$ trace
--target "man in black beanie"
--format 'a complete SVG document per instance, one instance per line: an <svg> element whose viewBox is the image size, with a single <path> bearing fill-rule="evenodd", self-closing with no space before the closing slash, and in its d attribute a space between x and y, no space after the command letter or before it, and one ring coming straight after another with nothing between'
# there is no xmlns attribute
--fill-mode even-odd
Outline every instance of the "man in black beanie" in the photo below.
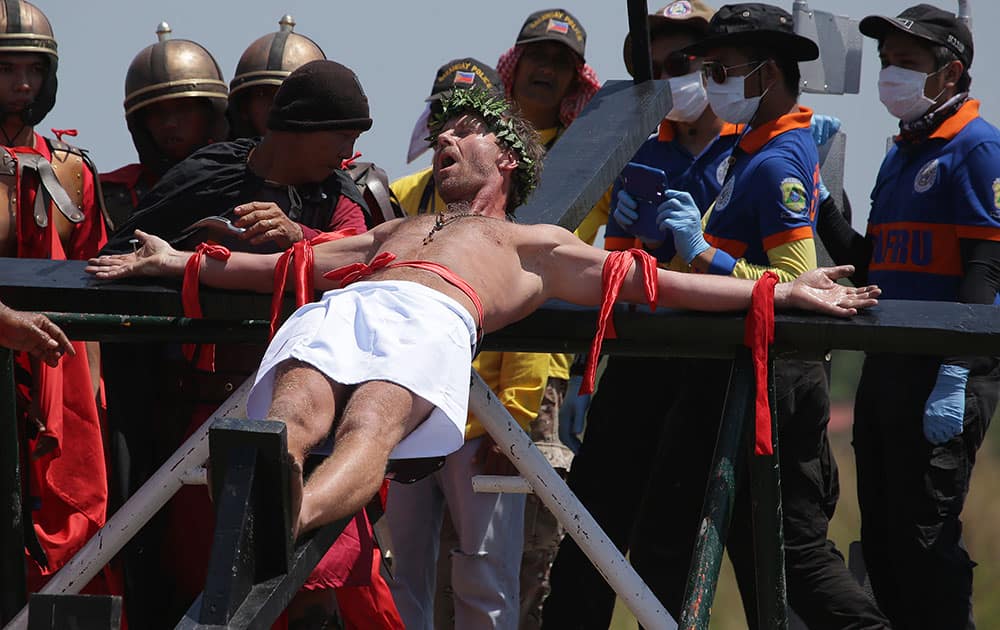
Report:
<svg viewBox="0 0 1000 630"><path fill-rule="evenodd" d="M218 216L231 220L236 227L246 230L231 240L236 249L251 251L276 251L319 232L350 228L364 232L364 203L342 165L353 156L355 140L372 126L367 98L354 72L336 61L318 60L303 65L286 78L276 93L265 137L213 144L199 151L166 173L159 183L143 198L130 220L109 239L105 254L132 250L128 242L136 228L164 235L170 240L183 236L188 226L205 217Z"/></svg>
<svg viewBox="0 0 1000 630"><path fill-rule="evenodd" d="M131 218L110 238L104 253L132 251L131 239L135 229L155 232L174 242L195 245L208 238L238 251L275 252L329 230L365 231L365 202L342 166L354 153L354 141L372 126L367 98L354 72L334 61L320 60L302 66L286 78L276 94L265 137L216 143L205 147L167 171L157 184L143 197ZM124 471L122 483L125 494L139 487L160 462L177 447L189 428L199 426L259 364L264 347L257 345L229 345L215 349L214 371L205 359L210 353L201 346L189 357L173 344L117 344L105 364L110 420L119 448L116 458ZM133 572L140 572L152 591L177 593L170 601L160 601L174 619L203 588L214 517L204 487L188 487L180 491L150 534L138 542L147 551L134 553ZM140 423L127 415L131 409L149 408L149 400L163 401ZM221 217L229 221L209 220L213 227L192 231L189 226L208 217ZM164 566L158 568L138 559L162 556Z"/></svg>

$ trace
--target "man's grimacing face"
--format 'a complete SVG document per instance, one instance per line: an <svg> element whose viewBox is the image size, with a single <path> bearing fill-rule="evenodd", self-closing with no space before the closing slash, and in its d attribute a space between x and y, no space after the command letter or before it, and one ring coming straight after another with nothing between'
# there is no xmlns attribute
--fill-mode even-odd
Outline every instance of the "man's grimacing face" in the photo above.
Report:
<svg viewBox="0 0 1000 630"><path fill-rule="evenodd" d="M482 119L465 113L446 122L436 140L433 170L436 186L442 199L447 203L471 200L490 178L500 175L499 164L507 152L499 146L495 134L489 131Z"/></svg>

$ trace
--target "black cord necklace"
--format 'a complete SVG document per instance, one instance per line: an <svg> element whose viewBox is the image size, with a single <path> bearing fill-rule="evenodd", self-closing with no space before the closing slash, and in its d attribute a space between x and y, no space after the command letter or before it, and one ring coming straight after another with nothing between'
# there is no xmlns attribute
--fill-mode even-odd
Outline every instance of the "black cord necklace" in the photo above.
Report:
<svg viewBox="0 0 1000 630"><path fill-rule="evenodd" d="M470 212L458 212L454 213L440 212L435 215L434 225L423 240L423 244L428 244L432 242L435 233L441 230L448 225L462 218L466 217L475 216L475 214Z"/></svg>

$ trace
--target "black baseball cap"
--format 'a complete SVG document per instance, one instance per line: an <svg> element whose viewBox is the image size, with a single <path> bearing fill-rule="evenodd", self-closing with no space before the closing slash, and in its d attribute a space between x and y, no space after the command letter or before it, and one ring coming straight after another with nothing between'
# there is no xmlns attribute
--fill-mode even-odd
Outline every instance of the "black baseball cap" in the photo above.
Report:
<svg viewBox="0 0 1000 630"><path fill-rule="evenodd" d="M577 19L570 13L562 9L549 9L535 12L528 16L519 33L515 45L519 45L547 41L556 41L567 46L582 59L585 59L586 32Z"/></svg>
<svg viewBox="0 0 1000 630"><path fill-rule="evenodd" d="M476 87L488 90L502 90L502 81L494 68L474 58L468 57L449 61L441 66L437 71L430 95L426 100L430 101L440 99L443 93L449 90Z"/></svg>
<svg viewBox="0 0 1000 630"><path fill-rule="evenodd" d="M707 38L682 50L685 53L703 57L709 50L719 48L760 46L774 51L785 59L798 62L814 60L820 56L817 44L812 40L794 32L792 16L784 10L776 6L759 3L741 3L722 6L715 14L709 24Z"/></svg>
<svg viewBox="0 0 1000 630"><path fill-rule="evenodd" d="M966 24L958 19L954 13L926 4L918 4L903 11L896 18L874 15L865 17L860 23L860 31L865 35L882 42L891 29L929 42L933 44L945 46L955 53L967 70L973 61L973 40L971 32Z"/></svg>

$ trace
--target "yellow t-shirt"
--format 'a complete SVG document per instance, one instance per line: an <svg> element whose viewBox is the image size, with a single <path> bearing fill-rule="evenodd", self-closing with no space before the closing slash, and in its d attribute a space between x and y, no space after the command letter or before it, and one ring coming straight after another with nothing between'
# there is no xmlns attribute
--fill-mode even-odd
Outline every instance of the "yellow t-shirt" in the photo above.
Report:
<svg viewBox="0 0 1000 630"><path fill-rule="evenodd" d="M537 415L540 408L548 375L548 355L533 353L511 352L482 352L477 356L472 365L519 425L526 430L531 422ZM470 413L465 432L466 441L483 435L485 431L479 421Z"/></svg>
<svg viewBox="0 0 1000 630"><path fill-rule="evenodd" d="M390 188L398 199L403 210L410 216L419 214L419 207L425 194L430 193L426 202L425 213L434 213L444 210L446 206L433 186L432 174L432 167L428 168L398 179L390 184Z"/></svg>

